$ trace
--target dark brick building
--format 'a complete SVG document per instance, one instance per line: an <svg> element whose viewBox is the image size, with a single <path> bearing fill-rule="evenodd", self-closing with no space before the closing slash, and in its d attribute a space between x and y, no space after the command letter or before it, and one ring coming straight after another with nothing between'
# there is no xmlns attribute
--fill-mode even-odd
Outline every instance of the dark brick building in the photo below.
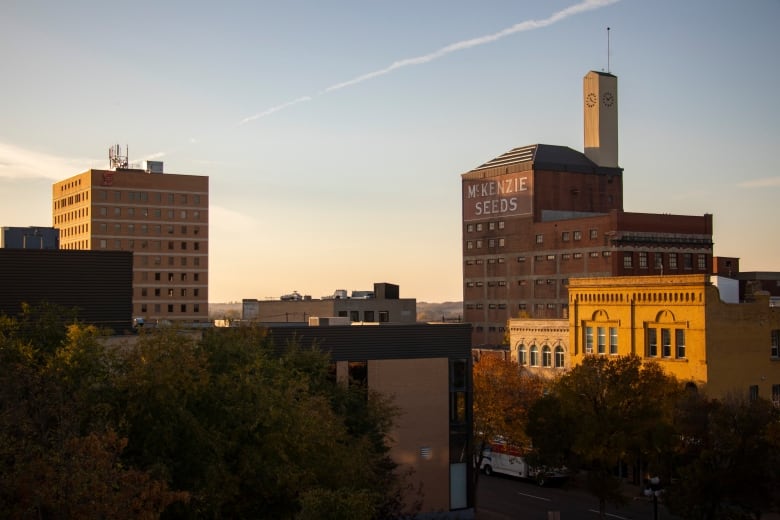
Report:
<svg viewBox="0 0 780 520"><path fill-rule="evenodd" d="M131 252L30 249L0 249L0 314L15 316L19 314L23 303L34 305L48 303L77 309L79 321L112 329L116 334L131 330L132 316L132 270L133 256Z"/></svg>

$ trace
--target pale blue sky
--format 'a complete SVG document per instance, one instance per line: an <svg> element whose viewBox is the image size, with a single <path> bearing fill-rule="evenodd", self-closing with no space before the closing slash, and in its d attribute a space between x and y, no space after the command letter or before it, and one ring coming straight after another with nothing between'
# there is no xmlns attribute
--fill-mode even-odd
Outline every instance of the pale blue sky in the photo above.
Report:
<svg viewBox="0 0 780 520"><path fill-rule="evenodd" d="M130 160L163 159L167 172L211 176L210 301L273 297L296 290L319 298L337 289L364 290L381 280L401 285L401 296L431 301L462 300L460 174L514 147L543 142L582 150L582 76L607 67L606 27L611 27L610 69L619 78L620 164L624 171L624 208L628 211L714 215L715 255L740 257L742 270L780 270L780 169L777 158L780 145L780 1L774 0L731 1L425 0L301 1L68 1L4 0L0 7L0 226L51 225L51 183L87 169L106 167L109 145L129 145Z"/></svg>

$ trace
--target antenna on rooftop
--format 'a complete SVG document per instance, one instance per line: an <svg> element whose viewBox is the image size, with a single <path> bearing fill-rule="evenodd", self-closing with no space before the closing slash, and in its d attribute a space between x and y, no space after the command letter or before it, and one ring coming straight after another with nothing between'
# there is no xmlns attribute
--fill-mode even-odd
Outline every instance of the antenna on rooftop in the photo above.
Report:
<svg viewBox="0 0 780 520"><path fill-rule="evenodd" d="M611 73L610 66L610 27L606 27L607 35L607 73Z"/></svg>
<svg viewBox="0 0 780 520"><path fill-rule="evenodd" d="M114 170L121 169L127 169L129 165L128 157L129 153L129 147L126 146L125 154L122 156L121 148L119 144L109 147L109 153L110 169Z"/></svg>

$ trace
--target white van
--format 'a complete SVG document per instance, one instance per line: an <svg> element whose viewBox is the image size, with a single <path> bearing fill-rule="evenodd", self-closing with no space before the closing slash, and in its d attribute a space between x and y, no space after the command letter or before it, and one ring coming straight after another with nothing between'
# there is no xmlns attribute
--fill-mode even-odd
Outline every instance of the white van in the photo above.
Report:
<svg viewBox="0 0 780 520"><path fill-rule="evenodd" d="M565 472L559 470L539 469L529 466L524 459L520 450L508 445L504 442L494 442L484 449L480 469L488 476L494 473L499 473L521 478L534 480L538 485L543 486L556 481L560 482L566 478Z"/></svg>

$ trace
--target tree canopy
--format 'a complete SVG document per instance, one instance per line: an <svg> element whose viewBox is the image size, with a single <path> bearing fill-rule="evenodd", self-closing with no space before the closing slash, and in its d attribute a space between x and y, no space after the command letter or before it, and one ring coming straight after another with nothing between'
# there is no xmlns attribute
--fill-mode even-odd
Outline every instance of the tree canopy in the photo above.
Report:
<svg viewBox="0 0 780 520"><path fill-rule="evenodd" d="M404 483L388 453L386 438L397 412L390 401L366 390L336 383L329 368L329 358L314 346L272 345L261 328L248 328L208 331L201 339L171 328L143 332L134 346L106 347L97 329L74 323L65 329L49 307L45 312L30 312L36 320L0 317L0 512L0 516L143 518L325 518L324 511L351 511L339 518L384 518L400 515L405 509L401 491ZM41 329L24 325L40 322Z"/></svg>

